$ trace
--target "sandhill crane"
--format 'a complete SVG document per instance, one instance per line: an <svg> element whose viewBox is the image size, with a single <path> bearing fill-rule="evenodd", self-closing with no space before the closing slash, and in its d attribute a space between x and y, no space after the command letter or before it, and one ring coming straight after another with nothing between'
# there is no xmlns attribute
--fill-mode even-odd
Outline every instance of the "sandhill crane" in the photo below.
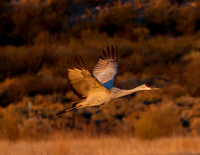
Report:
<svg viewBox="0 0 200 155"><path fill-rule="evenodd" d="M71 108L67 108L60 112L56 114L59 115L72 110L77 109L78 109L90 106L98 106L109 103L110 102L117 98L128 95L134 93L138 91L149 90L158 90L158 88L150 88L147 84L143 84L133 89L128 90L124 90L114 87L113 86L113 80L116 74L117 74L118 66L118 59L117 57L118 47L112 45L111 48L107 47L107 51L103 51L104 56L100 58L93 70L93 74L92 74L87 70L83 61L81 57L79 62L75 56L75 58L79 67L76 67L72 66L68 61L68 63L71 67L72 68L67 68L64 66L67 71L69 80L69 83L73 91L78 97L82 99L78 102L74 103Z"/></svg>

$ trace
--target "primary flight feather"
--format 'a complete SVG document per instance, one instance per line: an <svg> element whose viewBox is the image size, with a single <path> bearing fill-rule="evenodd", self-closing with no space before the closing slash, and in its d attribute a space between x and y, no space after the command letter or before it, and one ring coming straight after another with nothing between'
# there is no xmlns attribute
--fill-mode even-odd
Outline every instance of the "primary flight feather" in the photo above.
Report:
<svg viewBox="0 0 200 155"><path fill-rule="evenodd" d="M69 83L73 91L78 97L82 99L78 102L74 103L71 108L67 108L62 111L61 111L56 115L59 115L72 110L77 109L78 109L90 106L97 106L102 105L108 103L117 98L131 94L138 91L145 90L156 90L159 88L151 88L146 84L141 85L133 89L128 90L124 90L114 87L113 86L113 81L118 69L118 56L117 58L118 47L112 45L111 48L107 47L106 51L103 51L104 56L100 58L93 70L93 74L92 74L87 70L83 61L81 57L79 62L78 57L74 59L76 60L79 67L75 67L68 62L68 64L72 67L70 68L64 68L67 70L67 74L69 79Z"/></svg>

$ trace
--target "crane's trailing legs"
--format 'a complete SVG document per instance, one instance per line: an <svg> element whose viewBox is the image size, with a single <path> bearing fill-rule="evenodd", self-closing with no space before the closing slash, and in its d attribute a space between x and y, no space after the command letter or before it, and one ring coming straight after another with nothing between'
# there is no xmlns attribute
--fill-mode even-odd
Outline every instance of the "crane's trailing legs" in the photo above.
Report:
<svg viewBox="0 0 200 155"><path fill-rule="evenodd" d="M64 110L58 112L57 115L60 115L67 112L77 109L82 108L82 105L78 104L82 102L76 102L74 103L73 103L72 107L64 109Z"/></svg>

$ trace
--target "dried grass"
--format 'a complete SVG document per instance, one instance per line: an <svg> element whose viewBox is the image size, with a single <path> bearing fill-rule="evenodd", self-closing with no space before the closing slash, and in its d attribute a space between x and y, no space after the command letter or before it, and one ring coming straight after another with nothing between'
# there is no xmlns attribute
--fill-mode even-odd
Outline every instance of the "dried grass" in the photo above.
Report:
<svg viewBox="0 0 200 155"><path fill-rule="evenodd" d="M26 154L33 155L37 154L48 155L61 155L65 154L72 155L88 155L92 154L99 155L130 155L134 154L141 155L173 155L178 154L185 155L198 154L200 151L200 137L180 137L162 138L154 140L139 140L131 138L104 137L96 138L89 138L85 137L79 138L66 137L56 136L56 138L46 141L39 141L35 142L25 141L19 141L14 143L7 141L0 141L0 151L1 149L0 155L5 155L3 154L12 155L12 154L19 155L28 155Z"/></svg>

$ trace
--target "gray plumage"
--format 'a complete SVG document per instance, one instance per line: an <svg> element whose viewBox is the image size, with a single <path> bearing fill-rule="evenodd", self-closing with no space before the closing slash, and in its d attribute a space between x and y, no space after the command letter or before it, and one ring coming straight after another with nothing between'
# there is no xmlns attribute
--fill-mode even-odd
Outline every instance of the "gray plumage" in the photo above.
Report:
<svg viewBox="0 0 200 155"><path fill-rule="evenodd" d="M155 90L159 88L150 88L148 85L144 84L137 87L133 89L128 90L124 90L114 87L113 86L113 81L118 69L118 58L117 56L118 48L119 47L111 45L111 50L108 46L106 51L103 51L104 56L100 58L93 70L93 74L92 74L87 70L83 61L81 57L79 62L78 57L74 59L76 60L79 67L75 67L68 62L68 64L72 67L70 68L66 68L69 80L69 83L73 91L78 97L82 99L78 102L74 103L71 108L64 109L64 110L59 112L57 115L59 115L72 110L77 109L78 109L90 106L97 106L101 105L106 104L117 98L131 94L138 91L147 90Z"/></svg>

